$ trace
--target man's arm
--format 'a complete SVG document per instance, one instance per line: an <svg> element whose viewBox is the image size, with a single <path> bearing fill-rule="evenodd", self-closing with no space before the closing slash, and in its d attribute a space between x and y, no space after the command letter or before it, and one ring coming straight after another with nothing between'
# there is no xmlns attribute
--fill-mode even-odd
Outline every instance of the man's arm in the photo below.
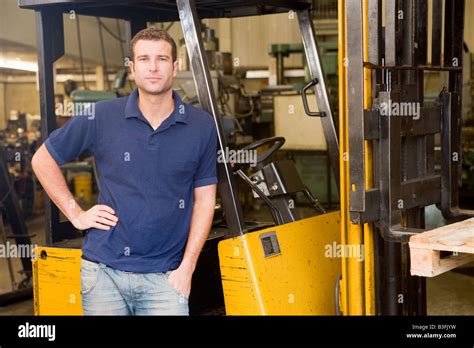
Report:
<svg viewBox="0 0 474 348"><path fill-rule="evenodd" d="M190 231L183 259L179 267L169 275L170 284L179 292L188 298L191 290L191 283L192 275L194 271L200 254L209 234L211 227L215 208L216 196L216 184L199 187L194 189L194 202L191 221Z"/></svg>
<svg viewBox="0 0 474 348"><path fill-rule="evenodd" d="M43 143L32 158L32 168L45 191L51 199L78 230L82 230L94 227L103 230L109 230L111 226L115 226L118 220L112 208L104 205L96 205L86 212L82 210L75 200L67 185L66 181L58 165L54 159L50 154Z"/></svg>

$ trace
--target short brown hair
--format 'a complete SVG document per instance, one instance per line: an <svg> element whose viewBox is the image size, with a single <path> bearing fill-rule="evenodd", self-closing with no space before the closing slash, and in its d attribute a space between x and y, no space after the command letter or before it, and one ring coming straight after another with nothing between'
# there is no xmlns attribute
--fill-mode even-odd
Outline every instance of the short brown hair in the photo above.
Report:
<svg viewBox="0 0 474 348"><path fill-rule="evenodd" d="M163 40L167 42L171 45L172 49L172 59L174 63L177 58L177 49L176 44L172 37L168 33L167 31L158 29L154 27L150 27L140 31L132 38L131 43L131 48L132 62L134 59L134 47L136 43L140 40L144 40L155 41Z"/></svg>

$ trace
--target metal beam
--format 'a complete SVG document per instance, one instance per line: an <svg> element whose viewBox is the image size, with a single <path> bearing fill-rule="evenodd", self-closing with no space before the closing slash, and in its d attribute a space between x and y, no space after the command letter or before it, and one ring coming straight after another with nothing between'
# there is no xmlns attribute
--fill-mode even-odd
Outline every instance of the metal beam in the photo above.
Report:
<svg viewBox="0 0 474 348"><path fill-rule="evenodd" d="M363 55L362 2L359 0L354 1L346 1L346 13L351 14L347 19L347 67L348 111L349 141L349 170L350 174L349 191L350 193L349 208L351 212L365 212L366 195L365 194L365 144L364 103L364 78Z"/></svg>
<svg viewBox="0 0 474 348"><path fill-rule="evenodd" d="M432 33L431 37L432 41L432 50L431 65L436 66L441 65L441 58L442 36L442 0L432 0Z"/></svg>
<svg viewBox="0 0 474 348"><path fill-rule="evenodd" d="M147 22L145 19L141 18L134 18L136 19L129 20L125 22L125 34L126 48L126 52L127 56L131 58L131 39L141 30L146 28L147 26Z"/></svg>
<svg viewBox="0 0 474 348"><path fill-rule="evenodd" d="M368 61L369 62L376 65L380 65L381 61L381 53L382 23L381 17L382 1L380 0L368 0Z"/></svg>
<svg viewBox="0 0 474 348"><path fill-rule="evenodd" d="M54 96L55 92L54 87L54 70L53 65L56 60L64 54L64 33L62 13L58 11L51 10L46 8L36 12L36 24L38 59L39 92L40 98L41 128L41 134L43 143L47 139L51 132L56 129L55 101ZM59 231L59 211L46 194L45 197L46 245L51 245L58 240L54 234Z"/></svg>
<svg viewBox="0 0 474 348"><path fill-rule="evenodd" d="M385 60L384 65L398 65L397 54L397 42L396 38L397 18L397 0L386 0L385 3Z"/></svg>
<svg viewBox="0 0 474 348"><path fill-rule="evenodd" d="M427 0L418 0L415 5L416 7L415 11L416 15L416 32L415 39L416 43L415 50L415 61L416 65L425 65L427 62L427 39L428 41L427 32L428 8Z"/></svg>
<svg viewBox="0 0 474 348"><path fill-rule="evenodd" d="M308 10L298 10L297 13L300 31L302 36L302 40L311 77L312 80L316 79L320 82L314 86L314 90L319 112L323 112L327 115L321 118L322 125L326 140L331 164L339 192L340 180L339 153L339 142L332 112L329 101L325 82L325 78L320 58L315 34L312 22L310 18Z"/></svg>
<svg viewBox="0 0 474 348"><path fill-rule="evenodd" d="M227 146L221 118L219 114L210 75L210 70L202 40L200 24L195 5L194 0L177 0L178 9L186 45L196 86L198 97L202 108L207 111L213 116L218 134L218 147L223 153ZM218 163L219 191L225 213L228 229L228 237L236 236L244 233L245 227L241 206L238 197L237 185L231 167L229 163Z"/></svg>

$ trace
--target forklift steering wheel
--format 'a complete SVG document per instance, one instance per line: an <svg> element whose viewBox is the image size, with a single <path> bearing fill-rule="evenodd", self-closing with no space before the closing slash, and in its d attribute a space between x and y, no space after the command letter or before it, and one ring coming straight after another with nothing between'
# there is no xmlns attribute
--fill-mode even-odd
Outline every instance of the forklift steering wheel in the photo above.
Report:
<svg viewBox="0 0 474 348"><path fill-rule="evenodd" d="M255 150L261 147L266 145L270 145L270 148L260 153L257 153L257 166L262 164L272 155L285 144L285 137L269 137L271 138L262 139L246 146L241 149L246 151L251 150Z"/></svg>

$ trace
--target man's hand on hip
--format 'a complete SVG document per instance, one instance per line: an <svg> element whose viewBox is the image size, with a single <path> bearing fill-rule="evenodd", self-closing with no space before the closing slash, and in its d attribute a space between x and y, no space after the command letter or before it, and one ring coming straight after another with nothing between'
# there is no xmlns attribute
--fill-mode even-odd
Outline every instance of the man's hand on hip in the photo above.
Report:
<svg viewBox="0 0 474 348"><path fill-rule="evenodd" d="M74 218L70 220L74 227L80 230L85 230L91 228L95 228L103 230L110 230L111 226L116 226L118 220L113 209L105 205L95 205L87 211L82 211Z"/></svg>

